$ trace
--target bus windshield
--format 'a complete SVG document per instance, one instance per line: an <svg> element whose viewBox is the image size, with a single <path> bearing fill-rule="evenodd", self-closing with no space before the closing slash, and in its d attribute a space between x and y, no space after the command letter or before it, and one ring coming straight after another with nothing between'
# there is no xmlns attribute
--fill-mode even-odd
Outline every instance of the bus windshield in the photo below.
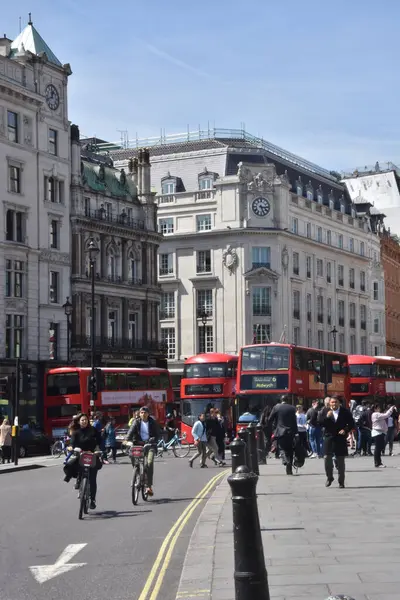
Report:
<svg viewBox="0 0 400 600"><path fill-rule="evenodd" d="M193 416L197 417L200 413L208 413L211 408L215 408L220 410L222 415L224 415L228 409L230 404L230 398L203 398L205 399L188 400L184 400L182 404L183 416Z"/></svg>
<svg viewBox="0 0 400 600"><path fill-rule="evenodd" d="M290 352L289 348L272 346L253 346L253 347L242 348L242 358L241 371L262 371L289 370L289 362Z"/></svg>
<svg viewBox="0 0 400 600"><path fill-rule="evenodd" d="M47 377L47 396L55 396L75 394L80 394L80 385L79 374L76 372L72 372L68 373L48 374Z"/></svg>
<svg viewBox="0 0 400 600"><path fill-rule="evenodd" d="M349 365L350 376L353 377L371 377L375 375L375 370L376 372L374 365L364 364L353 364Z"/></svg>
<svg viewBox="0 0 400 600"><path fill-rule="evenodd" d="M224 363L211 363L209 364L197 363L195 364L191 364L185 365L184 370L184 378L221 378L227 376L227 365Z"/></svg>

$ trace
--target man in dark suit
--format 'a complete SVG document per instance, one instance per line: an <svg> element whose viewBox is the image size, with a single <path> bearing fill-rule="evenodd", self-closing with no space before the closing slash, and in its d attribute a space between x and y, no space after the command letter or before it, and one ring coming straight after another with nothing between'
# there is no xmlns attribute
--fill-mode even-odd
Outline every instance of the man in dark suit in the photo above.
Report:
<svg viewBox="0 0 400 600"><path fill-rule="evenodd" d="M347 437L350 432L355 426L353 418L350 411L345 407L340 405L339 400L335 397L331 397L329 406L321 410L318 416L318 422L324 429L324 453L325 469L327 478L326 483L326 487L330 487L334 480L333 473L333 456L335 456L335 460L338 471L338 481L340 489L345 487L345 458L348 454L347 441Z"/></svg>
<svg viewBox="0 0 400 600"><path fill-rule="evenodd" d="M283 463L286 467L286 473L292 476L292 467L294 447L294 440L295 436L298 432L297 424L296 411L295 407L290 404L287 396L281 396L281 403L274 406L268 419L268 423L271 431L272 431L282 453L282 459Z"/></svg>

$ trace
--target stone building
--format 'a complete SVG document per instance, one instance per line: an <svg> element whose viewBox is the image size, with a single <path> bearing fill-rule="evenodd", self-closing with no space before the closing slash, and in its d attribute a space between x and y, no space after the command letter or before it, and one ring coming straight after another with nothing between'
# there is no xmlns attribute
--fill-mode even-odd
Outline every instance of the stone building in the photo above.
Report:
<svg viewBox="0 0 400 600"><path fill-rule="evenodd" d="M2 379L15 370L15 359L20 356L23 370L23 379L20 416L22 420L36 420L41 413L40 400L44 366L67 359L67 323L63 308L66 297L70 295L69 154L69 130L67 97L68 81L71 70L68 64L63 65L44 41L29 18L29 23L13 41L5 36L0 41L0 161L2 172L0 179L2 202L0 213L0 268L3 275L0 281L0 355ZM3 413L11 414L6 402L0 408ZM5 398L3 388L0 397Z"/></svg>
<svg viewBox="0 0 400 600"><path fill-rule="evenodd" d="M93 238L100 250L95 265L95 315L97 362L103 366L166 366L159 339L159 323L158 316L161 297L161 290L157 280L157 250L162 238L157 229L157 209L154 196L150 189L150 165L148 151L139 151L138 158L130 162L130 169L119 171L113 168L111 160L92 153L88 147L80 144L78 127L73 125L71 129L71 159L72 295L73 303L71 349L73 363L86 365L90 363L91 327L91 283L89 257L87 251L88 242Z"/></svg>
<svg viewBox="0 0 400 600"><path fill-rule="evenodd" d="M385 230L381 235L381 260L384 271L385 285L386 331L386 355L400 358L400 246L398 237L391 235L389 231Z"/></svg>

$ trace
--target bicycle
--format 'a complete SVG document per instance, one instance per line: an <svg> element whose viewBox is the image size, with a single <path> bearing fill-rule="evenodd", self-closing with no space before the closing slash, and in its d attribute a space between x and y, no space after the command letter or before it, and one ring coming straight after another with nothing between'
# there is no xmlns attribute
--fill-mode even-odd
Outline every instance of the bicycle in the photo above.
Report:
<svg viewBox="0 0 400 600"><path fill-rule="evenodd" d="M173 437L167 444L164 439L165 438L161 438L157 445L157 453L156 457L160 459L163 455L164 451L168 451L172 448L173 453L176 458L184 458L188 456L192 448L190 443L182 444L182 441L186 440L186 434L184 433L179 437L179 431L177 428Z"/></svg>
<svg viewBox="0 0 400 600"><path fill-rule="evenodd" d="M93 453L87 451L83 452L79 449L75 449L75 453L79 455L79 463L81 470L81 477L78 498L80 502L79 507L79 520L83 520L83 514L87 515L89 511L90 499L90 491L89 472L91 468L97 468L97 460L101 453L99 452Z"/></svg>
<svg viewBox="0 0 400 600"><path fill-rule="evenodd" d="M145 465L145 459L148 452L151 447L155 445L152 444L146 444L143 446L136 446L132 445L129 452L133 462L133 474L131 486L132 501L133 505L137 505L140 491L144 501L148 501L147 484L147 461Z"/></svg>
<svg viewBox="0 0 400 600"><path fill-rule="evenodd" d="M67 455L67 449L70 439L66 434L62 439L56 440L52 446L51 447L51 453L54 458L60 458L61 454Z"/></svg>

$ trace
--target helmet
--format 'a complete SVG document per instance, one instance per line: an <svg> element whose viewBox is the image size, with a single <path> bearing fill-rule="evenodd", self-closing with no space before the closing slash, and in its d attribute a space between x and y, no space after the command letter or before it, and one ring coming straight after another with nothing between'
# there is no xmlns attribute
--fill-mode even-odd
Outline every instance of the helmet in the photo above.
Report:
<svg viewBox="0 0 400 600"><path fill-rule="evenodd" d="M172 418L173 415L170 413L169 413L165 416L168 418Z"/></svg>

